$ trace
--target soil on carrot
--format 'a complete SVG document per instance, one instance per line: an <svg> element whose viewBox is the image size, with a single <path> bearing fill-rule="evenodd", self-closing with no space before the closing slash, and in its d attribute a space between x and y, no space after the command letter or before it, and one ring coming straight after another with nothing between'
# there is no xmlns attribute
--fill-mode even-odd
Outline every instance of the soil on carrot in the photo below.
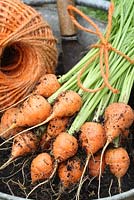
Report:
<svg viewBox="0 0 134 200"><path fill-rule="evenodd" d="M21 197L26 198L27 194L39 183L33 184L31 182L30 169L30 165L33 158L41 152L40 148L36 153L28 155L22 158L19 158L11 163L10 165L3 170L0 171L0 192L12 195ZM73 186L68 189L63 189L63 188L56 173L55 176L48 183L44 184L36 189L29 197L31 199L38 200L42 200L49 199L54 200L58 199L60 200L69 199L73 200L75 198L77 190L77 185ZM131 162L130 166L126 175L122 178L121 183L122 192L124 192L134 188L134 166L133 168L134 162L134 134L133 136L134 129L133 125L130 130L131 133L127 139L122 139L122 144L127 150L129 154ZM101 198L106 197L112 196L119 193L118 190L118 184L117 180L110 172L108 167L107 167L101 179L101 190L100 194ZM88 169L84 177L84 181L81 189L80 196L80 200L88 200L97 199L98 185L98 180L94 178L94 179L88 176ZM0 166L7 161L11 152L11 142L0 147ZM80 148L77 156L81 158L84 164L86 158L86 153ZM131 96L129 104L134 108L133 101L133 94ZM4 142L1 138L0 143ZM77 137L79 133L76 133L76 137ZM46 150L50 153L50 149ZM61 62L59 67L62 67Z"/></svg>
<svg viewBox="0 0 134 200"><path fill-rule="evenodd" d="M12 163L10 165L0 172L0 192L12 195L21 197L26 198L27 195L37 183L35 184L31 184L30 169L30 165L32 160L39 152L39 151L35 154L29 155L23 158L18 159ZM50 199L54 200L59 197L60 200L65 199L75 199L77 189L77 185L72 187L66 190L62 188L62 186L56 173L52 180L48 183L37 188L29 197L31 199L39 200ZM123 142L128 151L131 159L131 164L127 173L123 178L121 182L122 186L122 192L124 192L134 188L134 170L133 166L134 160L133 161L134 148L133 141L134 139L131 133L128 139ZM101 197L106 197L118 194L118 186L117 179L109 172L109 168L106 169L101 180ZM91 177L88 176L88 169L85 175L83 186L82 185L80 196L80 200L86 200L97 199L98 181L96 178L91 181ZM4 146L0 149L1 153L0 160L0 166L6 161L9 156L10 152L10 144ZM78 155L84 162L86 158L84 153L80 148ZM133 131L133 126L132 129Z"/></svg>

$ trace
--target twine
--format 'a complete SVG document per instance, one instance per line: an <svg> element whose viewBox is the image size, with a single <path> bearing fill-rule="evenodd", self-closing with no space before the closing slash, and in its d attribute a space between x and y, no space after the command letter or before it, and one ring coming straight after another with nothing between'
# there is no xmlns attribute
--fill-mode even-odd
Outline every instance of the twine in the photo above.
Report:
<svg viewBox="0 0 134 200"><path fill-rule="evenodd" d="M3 66L2 62L0 67L0 109L3 109L13 104L26 96L31 92L41 76L47 73L55 73L55 69L57 64L57 46L56 48L57 41L53 35L52 31L49 25L36 10L29 6L18 0L1 0L0 3L0 50L1 62L2 60L3 53L7 48L15 50L15 54L14 58L10 58L11 60L14 59L12 63L8 64Z"/></svg>
<svg viewBox="0 0 134 200"><path fill-rule="evenodd" d="M68 6L68 12L71 18L73 23L80 29L86 32L91 33L97 36L100 40L100 42L96 44L91 45L91 48L97 48L100 50L92 57L87 62L82 68L79 72L77 78L78 86L82 89L87 92L95 92L99 91L105 87L106 86L114 93L119 93L119 90L115 88L113 88L109 82L109 51L113 51L119 55L123 57L127 60L132 64L134 64L134 60L133 60L128 56L122 52L113 47L111 43L109 43L109 39L112 27L112 17L114 10L114 6L113 2L111 2L108 12L108 23L105 38L99 29L99 27L88 17L78 9L75 7L71 5ZM87 88L85 88L81 82L81 77L84 72L89 65L90 64L98 57L100 57L100 70L103 81L102 85L98 88L93 89ZM77 13L78 14L91 25L94 29L94 31L87 28L86 28L80 24L79 23L75 18L73 14L73 12ZM105 70L104 68L105 65Z"/></svg>

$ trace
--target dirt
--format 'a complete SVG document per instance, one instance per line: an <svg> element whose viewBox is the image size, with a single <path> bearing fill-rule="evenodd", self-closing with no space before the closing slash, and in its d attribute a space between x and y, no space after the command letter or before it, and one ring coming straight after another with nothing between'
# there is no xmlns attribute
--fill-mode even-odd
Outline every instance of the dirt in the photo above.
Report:
<svg viewBox="0 0 134 200"><path fill-rule="evenodd" d="M30 164L32 160L37 154L41 152L40 148L37 153L35 153L16 160L7 167L4 170L0 171L0 192L12 195L21 197L26 198L27 195L37 183L35 184L31 184L30 169ZM60 200L64 200L66 199L71 200L75 199L77 189L77 185L73 186L68 189L63 189L63 188L56 173L51 181L37 188L29 197L30 199L39 200L48 200L46 199L54 200L58 199ZM126 175L122 178L121 183L122 192L124 192L134 188L134 166L133 168L134 162L134 134L133 136L134 127L131 127L130 132L128 139L122 140L122 144L127 150L129 154L131 162L130 166ZM119 193L118 190L118 185L117 180L110 172L108 167L107 167L101 179L101 190L100 197L108 197ZM98 184L98 180L94 178L91 182L91 177L88 176L88 169L84 178L84 182L80 194L80 200L88 200L97 199ZM11 143L6 144L0 147L0 167L8 159L11 151ZM78 156L82 158L84 164L86 158L85 153L81 148L78 153ZM61 69L62 65L62 61L59 61L59 71L57 71L57 74L62 72L63 73ZM129 104L134 108L133 99L133 94L131 96ZM0 143L3 142L1 138ZM77 133L76 136L77 138Z"/></svg>
<svg viewBox="0 0 134 200"><path fill-rule="evenodd" d="M40 151L39 151L35 154L26 156L15 161L6 168L0 172L0 192L26 198L26 196L37 183L32 185L31 183L30 170L30 164L32 160ZM48 199L54 200L58 198L58 196L60 196L59 200L70 199L75 199L76 192L77 190L77 186L75 186L67 190L63 190L62 186L56 174L53 179L48 183L38 188L28 197L37 200L44 200L50 198ZM133 141L134 139L132 134L131 133L129 137L125 143L124 143L126 148L129 153L131 161L131 164L127 173L123 178L121 182L122 186L122 192L124 192L134 188L134 170L133 166L134 162L133 157L134 150ZM118 194L118 185L117 180L110 172L108 166L105 170L105 171L101 180L101 197L107 197L111 195ZM97 179L93 179L91 183L90 184L91 177L88 177L88 170L85 175L85 181L81 190L80 196L80 200L88 200L97 199L98 181ZM9 156L10 152L10 145L6 145L2 147L5 148L9 148L7 149L1 149L0 164L1 165L6 161ZM82 152L83 153L79 152L78 153L79 158L81 156L84 163L85 157L83 150Z"/></svg>

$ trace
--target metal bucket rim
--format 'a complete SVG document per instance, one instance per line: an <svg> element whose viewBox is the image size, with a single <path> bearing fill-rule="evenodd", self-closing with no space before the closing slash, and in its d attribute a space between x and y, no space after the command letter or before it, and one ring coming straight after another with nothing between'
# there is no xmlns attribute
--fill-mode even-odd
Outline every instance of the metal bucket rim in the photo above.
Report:
<svg viewBox="0 0 134 200"><path fill-rule="evenodd" d="M100 200L121 200L126 199L132 197L134 197L134 189L131 189L131 190L124 192L120 194L114 195L110 197L100 198ZM14 196L0 192L0 199L3 200L23 200L27 198L23 198L15 196ZM31 199L30 199L28 200L33 200Z"/></svg>

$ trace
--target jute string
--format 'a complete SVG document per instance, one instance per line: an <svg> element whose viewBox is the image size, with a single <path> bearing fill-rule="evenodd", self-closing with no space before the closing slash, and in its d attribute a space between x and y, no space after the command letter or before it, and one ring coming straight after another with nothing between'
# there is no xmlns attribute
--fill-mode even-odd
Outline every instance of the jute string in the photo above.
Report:
<svg viewBox="0 0 134 200"><path fill-rule="evenodd" d="M18 0L1 0L0 3L0 109L4 109L17 102L26 96L31 92L41 76L46 73L55 73L55 69L57 65L57 59L58 54L56 45L57 41L49 25L37 11L33 8L29 6ZM12 57L10 52L10 60L8 57L9 64L7 61L8 54L7 49L11 52L15 52ZM1 59L5 56L5 60Z"/></svg>
<svg viewBox="0 0 134 200"><path fill-rule="evenodd" d="M103 35L99 28L97 24L94 23L91 19L78 9L75 7L71 5L68 6L68 12L71 18L73 23L80 29L86 32L91 33L97 36L100 40L100 42L95 44L91 45L91 48L98 48L99 50L96 54L89 59L79 72L77 78L78 86L82 89L87 92L95 92L99 91L105 87L107 87L114 93L119 93L119 90L115 88L113 88L111 84L109 82L109 74L110 76L109 69L109 51L113 51L119 55L123 57L127 60L132 64L134 64L134 60L133 60L128 56L119 50L113 47L109 40L112 27L112 17L114 10L114 6L113 2L111 2L108 12L108 19L107 30L105 36L103 36ZM84 72L89 65L90 64L94 61L98 56L100 59L100 70L103 81L102 85L98 88L93 89L87 88L85 88L81 82L81 77ZM77 13L79 15L91 25L94 29L94 31L83 26L77 21L73 13L73 12Z"/></svg>

